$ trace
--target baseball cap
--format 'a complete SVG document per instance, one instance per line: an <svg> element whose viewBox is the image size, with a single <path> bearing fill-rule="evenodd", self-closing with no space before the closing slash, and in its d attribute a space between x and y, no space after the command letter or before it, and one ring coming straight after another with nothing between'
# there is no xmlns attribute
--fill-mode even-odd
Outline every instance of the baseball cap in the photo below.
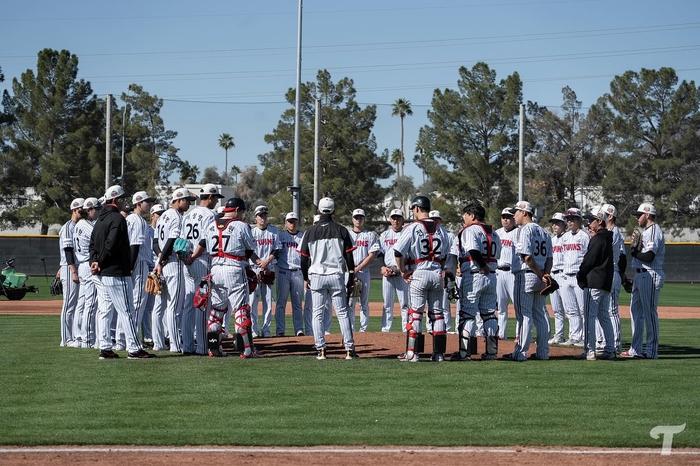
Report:
<svg viewBox="0 0 700 466"><path fill-rule="evenodd" d="M76 198L71 202L70 206L70 210L74 210L79 208L83 208L84 202L85 204L85 199L83 198Z"/></svg>
<svg viewBox="0 0 700 466"><path fill-rule="evenodd" d="M566 221L563 213L559 212L555 212L549 221L551 222L560 221L558 222L563 222L565 223Z"/></svg>
<svg viewBox="0 0 700 466"><path fill-rule="evenodd" d="M582 214L580 209L576 208L568 208L564 216L565 218L572 217L576 217L583 218Z"/></svg>
<svg viewBox="0 0 700 466"><path fill-rule="evenodd" d="M318 209L320 213L325 214L329 214L334 212L335 210L335 205L333 199L332 199L328 197L327 197L320 199Z"/></svg>
<svg viewBox="0 0 700 466"><path fill-rule="evenodd" d="M656 215L656 210L654 206L652 204L648 203L642 203L638 208L634 215L637 216L644 215L642 214L647 214Z"/></svg>
<svg viewBox="0 0 700 466"><path fill-rule="evenodd" d="M160 215L161 214L166 210L164 206L161 204L155 204L151 209L151 213L154 214Z"/></svg>
<svg viewBox="0 0 700 466"><path fill-rule="evenodd" d="M95 208L99 209L101 207L100 203L97 198L91 197L87 198L86 198L82 207L87 210L90 209Z"/></svg>
<svg viewBox="0 0 700 466"><path fill-rule="evenodd" d="M352 214L352 217L359 216L365 217L365 211L362 209L355 209Z"/></svg>
<svg viewBox="0 0 700 466"><path fill-rule="evenodd" d="M296 213L294 212L290 212L286 214L285 220L287 221L294 220L298 220L298 217Z"/></svg>
<svg viewBox="0 0 700 466"><path fill-rule="evenodd" d="M269 214L269 211L267 206L262 205L255 207L254 215L256 216L260 214Z"/></svg>
<svg viewBox="0 0 700 466"><path fill-rule="evenodd" d="M586 213L583 217L585 219L591 221L595 220L599 220L604 221L607 213L605 211L601 206L594 206L590 212Z"/></svg>
<svg viewBox="0 0 700 466"><path fill-rule="evenodd" d="M404 217L403 212L401 209L393 209L390 214L390 217L398 216L403 218Z"/></svg>
<svg viewBox="0 0 700 466"><path fill-rule="evenodd" d="M611 204L603 204L602 209L606 211L608 215L612 216L613 217L617 217L617 210L615 206Z"/></svg>
<svg viewBox="0 0 700 466"><path fill-rule="evenodd" d="M514 216L514 214L513 209L509 208L504 208L501 213L501 216Z"/></svg>
<svg viewBox="0 0 700 466"><path fill-rule="evenodd" d="M313 224L316 224L319 220L320 222L320 215L316 214L315 216L314 214L313 220Z"/></svg>
<svg viewBox="0 0 700 466"><path fill-rule="evenodd" d="M191 201L196 200L196 197L192 195L188 189L183 187L184 188L179 188L174 191L170 202L172 203L179 200L184 199L190 200Z"/></svg>
<svg viewBox="0 0 700 466"><path fill-rule="evenodd" d="M132 204L136 205L137 203L142 202L154 202L156 199L148 195L146 191L139 191L132 196Z"/></svg>
<svg viewBox="0 0 700 466"><path fill-rule="evenodd" d="M121 198L126 196L124 189L119 185L113 185L106 190L104 197L105 201L110 200Z"/></svg>
<svg viewBox="0 0 700 466"><path fill-rule="evenodd" d="M438 210L434 210L429 212L429 218L435 218L442 219L440 212Z"/></svg>
<svg viewBox="0 0 700 466"><path fill-rule="evenodd" d="M520 201L512 208L515 210L519 210L527 212L532 214L533 212L533 208L530 202L526 201Z"/></svg>
<svg viewBox="0 0 700 466"><path fill-rule="evenodd" d="M209 183L203 186L200 190L200 198L209 197L207 196L212 196L212 195L217 198L223 198L225 197L221 194L220 194L216 185Z"/></svg>

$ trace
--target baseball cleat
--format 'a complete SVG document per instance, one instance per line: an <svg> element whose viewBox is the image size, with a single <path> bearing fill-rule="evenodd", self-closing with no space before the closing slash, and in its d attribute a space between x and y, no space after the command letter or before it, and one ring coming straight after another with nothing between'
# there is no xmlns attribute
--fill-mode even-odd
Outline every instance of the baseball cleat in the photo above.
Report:
<svg viewBox="0 0 700 466"><path fill-rule="evenodd" d="M414 353L412 357L408 357L408 355L404 353L404 357L400 359L398 359L402 362L417 362L419 361L419 357L418 354Z"/></svg>
<svg viewBox="0 0 700 466"><path fill-rule="evenodd" d="M326 353L325 349L321 349L317 351L317 354L316 359L319 360L326 360Z"/></svg>
<svg viewBox="0 0 700 466"><path fill-rule="evenodd" d="M361 357L353 350L347 350L345 359L348 360L354 359L358 359Z"/></svg>
<svg viewBox="0 0 700 466"><path fill-rule="evenodd" d="M564 340L562 338L554 337L549 340L548 339L548 344L552 345L557 344L563 344L564 342Z"/></svg>
<svg viewBox="0 0 700 466"><path fill-rule="evenodd" d="M461 356L460 351L455 351L450 357L450 361L470 361L471 359L469 355L463 356Z"/></svg>
<svg viewBox="0 0 700 466"><path fill-rule="evenodd" d="M549 360L549 357L540 357L535 353L534 353L529 356L529 359L534 360Z"/></svg>
<svg viewBox="0 0 700 466"><path fill-rule="evenodd" d="M430 360L434 362L444 362L445 358L443 353L433 353Z"/></svg>
<svg viewBox="0 0 700 466"><path fill-rule="evenodd" d="M257 358L263 358L264 356L263 354L255 349L249 354L247 355L244 353L242 353L238 356L242 359Z"/></svg>
<svg viewBox="0 0 700 466"><path fill-rule="evenodd" d="M305 336L303 335L305 334L301 331L297 331L299 332L296 332L296 336L299 337Z"/></svg>
<svg viewBox="0 0 700 466"><path fill-rule="evenodd" d="M494 360L496 359L496 355L492 354L485 354L485 353L481 355L481 359L484 360Z"/></svg>
<svg viewBox="0 0 700 466"><path fill-rule="evenodd" d="M128 353L127 359L133 359L131 360L140 359L144 359L155 358L156 356L155 354L149 353L142 349L141 349L136 352Z"/></svg>
<svg viewBox="0 0 700 466"><path fill-rule="evenodd" d="M598 359L605 360L615 360L616 358L616 353L614 352L603 352L602 354L598 355L597 356Z"/></svg>
<svg viewBox="0 0 700 466"><path fill-rule="evenodd" d="M115 353L111 350L101 350L99 355L99 359L101 360L108 359L114 359L119 358L119 355Z"/></svg>

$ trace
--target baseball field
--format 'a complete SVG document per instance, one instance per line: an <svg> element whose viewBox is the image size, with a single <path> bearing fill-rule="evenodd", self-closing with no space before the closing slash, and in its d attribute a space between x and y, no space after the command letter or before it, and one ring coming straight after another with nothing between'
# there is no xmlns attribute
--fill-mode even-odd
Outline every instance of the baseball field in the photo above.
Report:
<svg viewBox="0 0 700 466"><path fill-rule="evenodd" d="M160 353L154 360L97 360L97 350L58 348L60 300L0 301L0 445L0 464L122 464L128 461L168 465L211 461L250 464L388 464L462 464L468 461L533 464L607 464L624 461L634 464L700 464L700 397L697 389L700 371L700 286L669 284L662 291L660 307L660 360L580 361L572 348L553 348L551 360L526 362L486 361L404 364L394 358L404 344L403 333L378 333L381 304L373 302L370 332L355 335L360 360L344 361L336 323L330 338L329 361L316 361L311 337L258 339L258 345L269 357L258 359L187 357ZM629 319L623 319L623 346L628 346L631 335ZM661 455L664 439L673 431L671 455ZM448 350L456 349L456 337L449 335ZM508 352L510 342L502 342L499 353ZM621 316L629 316L628 307L621 307ZM426 338L426 352L430 351L430 338Z"/></svg>

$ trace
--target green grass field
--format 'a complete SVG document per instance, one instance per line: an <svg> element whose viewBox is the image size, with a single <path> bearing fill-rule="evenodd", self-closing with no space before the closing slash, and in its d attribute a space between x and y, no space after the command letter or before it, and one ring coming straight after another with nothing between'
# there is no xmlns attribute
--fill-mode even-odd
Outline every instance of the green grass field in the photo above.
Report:
<svg viewBox="0 0 700 466"><path fill-rule="evenodd" d="M319 362L312 356L281 357L255 360L166 356L151 360L98 360L96 351L58 347L59 316L4 316L0 316L0 420L0 445L93 444L218 445L570 445L618 447L661 447L648 433L654 426L687 424L686 430L674 437L674 447L700 447L700 399L697 388L700 365L700 320L661 320L661 360L584 361L569 359L515 363L505 361L404 364L392 359L328 360ZM623 320L624 335L629 336L629 320Z"/></svg>
<svg viewBox="0 0 700 466"><path fill-rule="evenodd" d="M659 306L700 306L700 284L690 284L668 283L661 290ZM46 277L33 277L29 279L27 284L34 285L39 287L39 293L36 294L32 293L26 295L24 299L61 299L61 296L53 297L50 295L49 288ZM372 280L370 288L370 302L383 302L381 280ZM629 305L630 295L623 290L620 294L620 305Z"/></svg>

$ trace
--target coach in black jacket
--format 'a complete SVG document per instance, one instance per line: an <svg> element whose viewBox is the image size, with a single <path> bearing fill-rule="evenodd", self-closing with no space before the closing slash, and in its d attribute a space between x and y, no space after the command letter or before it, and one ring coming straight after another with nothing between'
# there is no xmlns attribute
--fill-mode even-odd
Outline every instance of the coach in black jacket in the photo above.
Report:
<svg viewBox="0 0 700 466"><path fill-rule="evenodd" d="M92 233L90 245L90 253L91 273L98 276L102 286L100 299L104 299L104 305L99 306L96 321L98 344L100 351L99 359L111 359L120 357L113 351L110 323L115 309L118 317L116 338L125 340L128 359L144 359L156 356L143 350L137 335L135 310L133 303L133 288L131 276L130 246L126 221L120 212L125 206L125 193L121 186L116 185L107 189L105 196L105 205L101 211Z"/></svg>
<svg viewBox="0 0 700 466"><path fill-rule="evenodd" d="M585 353L581 356L587 360L604 359L615 359L615 344L612 323L609 311L610 292L612 288L614 270L613 263L613 233L605 228L608 214L600 207L595 207L584 218L589 221L589 232L591 236L587 251L580 266L577 276L577 281L580 288L584 289L585 332L584 337ZM605 340L605 350L600 354L596 356L596 318L602 327Z"/></svg>

